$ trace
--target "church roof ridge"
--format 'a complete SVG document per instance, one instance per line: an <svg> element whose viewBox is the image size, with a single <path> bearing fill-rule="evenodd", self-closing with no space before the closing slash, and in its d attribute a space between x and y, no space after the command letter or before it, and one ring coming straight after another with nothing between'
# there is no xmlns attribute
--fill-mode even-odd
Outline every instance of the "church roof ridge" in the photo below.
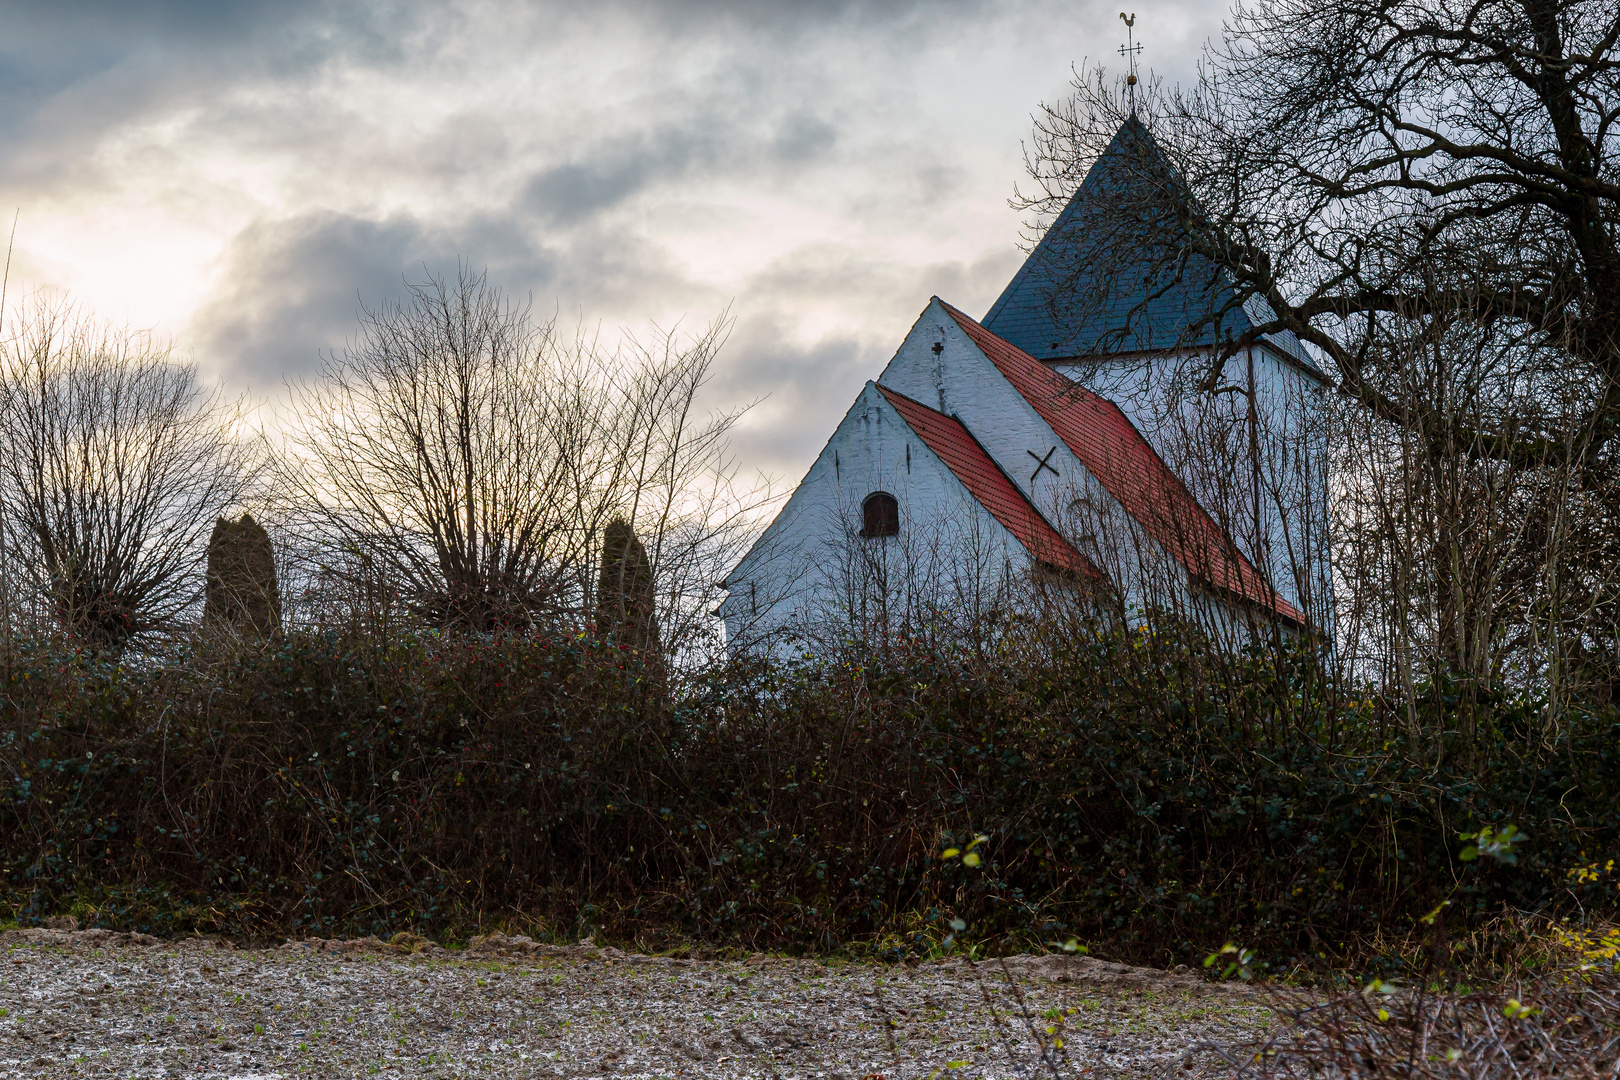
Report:
<svg viewBox="0 0 1620 1080"><path fill-rule="evenodd" d="M1275 592L1131 422L1118 405L1050 369L1025 351L942 300L938 303L1062 441L1144 530L1194 577L1209 586L1265 608L1298 625L1306 625L1305 615Z"/></svg>

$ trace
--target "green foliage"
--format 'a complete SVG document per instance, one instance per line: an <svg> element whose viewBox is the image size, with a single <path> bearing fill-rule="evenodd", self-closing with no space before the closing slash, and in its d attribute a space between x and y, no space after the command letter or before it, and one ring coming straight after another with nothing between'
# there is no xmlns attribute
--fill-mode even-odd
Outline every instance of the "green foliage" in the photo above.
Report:
<svg viewBox="0 0 1620 1080"><path fill-rule="evenodd" d="M1147 963L1197 962L1215 941L1240 940L1276 964L1330 965L1393 926L1406 930L1443 901L1452 935L1508 910L1614 912L1615 890L1568 872L1619 846L1620 724L1609 712L1566 716L1548 740L1502 735L1477 754L1415 752L1377 700L1332 704L1311 680L1309 657L1254 658L1221 670L1193 651L1140 639L1093 638L1044 654L915 647L817 665L730 664L668 680L620 644L581 638L374 637L295 633L231 656L118 666L32 642L0 657L0 913L27 923L71 908L86 922L166 934L198 930L250 937L415 932L451 937L497 922L566 938L597 930L618 941L930 954L970 926L975 948L1014 948L1054 941ZM1492 865L1464 874L1455 841L1462 830Z"/></svg>
<svg viewBox="0 0 1620 1080"><path fill-rule="evenodd" d="M1203 967L1213 970L1220 965L1219 979L1228 980L1235 976L1240 980L1246 982L1253 978L1253 967L1257 954L1252 950L1243 948L1228 942L1220 951L1204 958Z"/></svg>
<svg viewBox="0 0 1620 1080"><path fill-rule="evenodd" d="M1457 857L1464 862L1473 861L1483 856L1508 865L1516 864L1518 860L1516 846L1527 838L1512 824L1506 824L1497 832L1487 825L1475 833L1461 833L1458 839L1475 842L1463 848Z"/></svg>

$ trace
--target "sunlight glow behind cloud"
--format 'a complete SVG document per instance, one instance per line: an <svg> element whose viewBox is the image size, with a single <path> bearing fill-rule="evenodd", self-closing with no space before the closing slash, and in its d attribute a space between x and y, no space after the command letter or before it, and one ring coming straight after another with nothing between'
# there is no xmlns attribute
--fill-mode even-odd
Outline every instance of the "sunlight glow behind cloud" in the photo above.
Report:
<svg viewBox="0 0 1620 1080"><path fill-rule="evenodd" d="M512 293L532 296L537 310L593 325L702 324L729 306L737 326L712 389L715 405L766 398L741 429L736 448L743 465L795 479L866 378L874 376L933 292L977 315L1018 266L1019 218L1005 203L1023 173L1021 145L1038 102L1062 96L1071 66L1088 56L1117 59L1118 9L1093 3L913 2L456 3L285 4L167 0L152 4L68 3L1 15L0 87L10 108L1 123L0 192L20 213L11 287L58 286L104 316L170 335L228 387L265 395L317 368L321 351L341 348L359 303L399 294L401 278L467 258ZM1220 8L1183 2L1139 12L1151 67L1173 81L1190 73L1203 39L1219 31Z"/></svg>

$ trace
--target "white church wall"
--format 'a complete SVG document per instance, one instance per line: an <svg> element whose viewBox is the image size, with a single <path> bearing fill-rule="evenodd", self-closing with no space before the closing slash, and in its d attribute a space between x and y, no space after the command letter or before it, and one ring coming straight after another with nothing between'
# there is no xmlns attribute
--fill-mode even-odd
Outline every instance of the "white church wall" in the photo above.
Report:
<svg viewBox="0 0 1620 1080"><path fill-rule="evenodd" d="M1035 469L1040 458L1056 447L1058 453L1051 461L1060 477L1084 474L1084 468L1018 390L1013 387L937 300L930 303L877 381L945 414L958 417L1023 494L1050 520L1063 486L1053 479L1053 469Z"/></svg>
<svg viewBox="0 0 1620 1080"><path fill-rule="evenodd" d="M1198 389L1212 362L1207 352L1171 353L1098 360L1078 365L1056 365L1056 370L1115 402L1206 509L1212 514L1283 598L1306 612L1317 626L1327 626L1332 615L1327 538L1327 476L1324 386L1318 377L1263 346L1256 346L1227 361L1215 393ZM1256 415L1255 438L1251 438L1247 393L1251 360Z"/></svg>
<svg viewBox="0 0 1620 1080"><path fill-rule="evenodd" d="M818 651L816 643L917 626L919 620L972 619L1003 604L1027 580L1032 561L1023 546L980 505L904 421L875 385L868 383L776 520L728 578L729 594L720 610L734 647L767 640L781 656ZM1253 615L1190 585L1184 568L1152 540L937 300L924 311L880 377L882 385L961 421L1011 481L1056 529L1102 570L1125 612L1180 611L1222 638L1244 641L1254 627ZM1218 394L1195 408L1175 394L1129 393L1120 376L1142 378L1141 366L1112 372L1119 403L1168 464L1187 478L1194 495L1232 510L1234 460L1248 461L1246 447L1230 440L1248 431L1245 398ZM1255 378L1262 431L1283 431L1277 455L1263 462L1269 495L1261 542L1231 529L1244 549L1263 553L1280 593L1314 615L1318 605L1298 603L1300 574L1290 573L1275 549L1302 550L1291 505L1315 506L1308 484L1289 473L1320 457L1288 447L1316 405L1295 371L1256 355ZM893 494L901 508L900 535L884 541L860 538L861 501L874 490ZM1215 465L1191 453L1192 441L1213 430L1229 439ZM1161 371L1188 358L1159 358Z"/></svg>
<svg viewBox="0 0 1620 1080"><path fill-rule="evenodd" d="M727 579L728 595L720 610L733 648L761 644L781 655L795 655L828 640L896 630L938 608L965 618L994 604L1010 578L1027 572L1030 560L1022 545L971 496L941 460L916 435L871 382L859 396L776 519ZM880 490L895 497L899 505L899 534L888 538L860 537L862 502Z"/></svg>
<svg viewBox="0 0 1620 1080"><path fill-rule="evenodd" d="M936 299L918 319L877 382L962 421L993 460L1052 525L1105 572L1126 608L1185 606L1191 600L1184 571L1141 527L981 350ZM1050 468L1038 467L1043 458Z"/></svg>

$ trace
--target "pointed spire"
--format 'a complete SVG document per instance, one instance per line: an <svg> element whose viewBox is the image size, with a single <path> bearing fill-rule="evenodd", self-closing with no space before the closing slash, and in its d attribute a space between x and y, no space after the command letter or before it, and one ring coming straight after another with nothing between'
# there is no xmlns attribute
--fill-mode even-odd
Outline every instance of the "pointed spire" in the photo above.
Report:
<svg viewBox="0 0 1620 1080"><path fill-rule="evenodd" d="M1173 207L1187 194L1182 180L1144 122L1134 115L1126 119L1067 204L983 319L983 326L1035 357L1048 360L1202 347L1235 337L1269 316L1258 299L1237 305L1229 276L1205 258L1187 253ZM1308 358L1291 332L1270 335L1270 342L1291 359L1309 366Z"/></svg>

